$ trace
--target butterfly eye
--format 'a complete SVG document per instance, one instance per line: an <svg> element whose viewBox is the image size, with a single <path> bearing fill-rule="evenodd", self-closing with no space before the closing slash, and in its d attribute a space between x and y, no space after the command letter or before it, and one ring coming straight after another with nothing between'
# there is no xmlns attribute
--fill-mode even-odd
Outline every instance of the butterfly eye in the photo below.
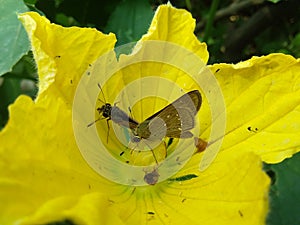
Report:
<svg viewBox="0 0 300 225"><path fill-rule="evenodd" d="M97 110L99 114L103 111L104 107L103 105L102 107L98 107Z"/></svg>

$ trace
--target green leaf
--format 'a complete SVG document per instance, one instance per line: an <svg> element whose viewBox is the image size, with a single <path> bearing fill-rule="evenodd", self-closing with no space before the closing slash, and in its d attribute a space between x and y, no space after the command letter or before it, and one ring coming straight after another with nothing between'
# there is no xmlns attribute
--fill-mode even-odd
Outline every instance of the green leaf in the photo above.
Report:
<svg viewBox="0 0 300 225"><path fill-rule="evenodd" d="M8 115L7 106L12 103L13 103L16 98L20 95L20 80L18 79L4 79L3 82L0 87L0 93L1 99L0 104L0 108L1 122L0 120L1 127L4 127L8 119Z"/></svg>
<svg viewBox="0 0 300 225"><path fill-rule="evenodd" d="M276 3L280 2L282 0L268 0L269 2Z"/></svg>
<svg viewBox="0 0 300 225"><path fill-rule="evenodd" d="M37 0L25 0L23 1L27 4L31 4L32 5L36 4Z"/></svg>
<svg viewBox="0 0 300 225"><path fill-rule="evenodd" d="M66 27L73 26L80 26L79 22L77 21L76 20L76 19L71 16L66 16L65 14L61 13L57 13L55 17L55 20L61 24L61 25Z"/></svg>
<svg viewBox="0 0 300 225"><path fill-rule="evenodd" d="M29 11L33 11L39 13L41 15L46 16L43 11L40 10L36 7L35 2L35 0L30 1L30 0L25 1L25 0L23 1L25 2L27 7ZM30 3L33 2L34 2L34 3Z"/></svg>
<svg viewBox="0 0 300 225"><path fill-rule="evenodd" d="M291 44L294 46L299 48L300 46L300 33L297 33L293 39Z"/></svg>
<svg viewBox="0 0 300 225"><path fill-rule="evenodd" d="M8 119L8 113L7 106L14 102L17 97L21 94L25 94L30 96L30 97L34 98L37 93L37 88L35 84L37 81L37 73L32 54L29 51L29 54L23 56L20 61L13 66L12 71L5 74L1 77L0 92L0 131L6 123Z"/></svg>
<svg viewBox="0 0 300 225"><path fill-rule="evenodd" d="M289 48L289 50L290 48L292 52L295 57L299 58L300 56L300 33L297 33L292 40L290 45Z"/></svg>
<svg viewBox="0 0 300 225"><path fill-rule="evenodd" d="M140 38L147 30L151 22L154 13L153 12L151 6L148 1L142 0L144 1L136 0L125 0L120 3L116 8L110 17L105 30L107 32L111 32L116 33L118 41L118 45L136 41L140 39Z"/></svg>
<svg viewBox="0 0 300 225"><path fill-rule="evenodd" d="M186 175L174 178L171 178L168 180L173 181L183 181L190 180L194 178L195 178L199 177L195 174L188 174Z"/></svg>
<svg viewBox="0 0 300 225"><path fill-rule="evenodd" d="M0 75L10 71L14 65L25 53L29 51L30 47L29 41L26 33L21 23L17 18L17 14L28 11L28 10L23 1L17 0L0 0L0 7L1 11L0 22L1 26L0 27L0 45L2 46L1 50L0 59Z"/></svg>
<svg viewBox="0 0 300 225"><path fill-rule="evenodd" d="M276 165L272 165L269 167L274 174L275 182L271 189L270 198L271 196L270 205L270 212L268 216L267 224L272 225L300 224L299 210L300 208L300 153L296 154L292 158L288 159L281 163Z"/></svg>

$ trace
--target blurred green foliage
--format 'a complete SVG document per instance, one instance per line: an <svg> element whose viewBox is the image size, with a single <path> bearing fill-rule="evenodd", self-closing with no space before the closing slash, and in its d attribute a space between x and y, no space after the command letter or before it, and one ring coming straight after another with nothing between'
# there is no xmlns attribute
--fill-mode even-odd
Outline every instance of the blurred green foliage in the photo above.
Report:
<svg viewBox="0 0 300 225"><path fill-rule="evenodd" d="M300 152L291 158L287 159L283 162L279 164L273 165L266 165L265 169L272 178L273 183L270 190L270 210L267 221L269 225L293 225L300 224L299 210L300 208L300 197L299 193L300 183L300 163L299 165L300 157Z"/></svg>
<svg viewBox="0 0 300 225"><path fill-rule="evenodd" d="M21 28L21 24L17 19L17 12L23 12L28 10L35 11L45 16L52 22L66 26L94 27L106 33L112 32L116 34L118 39L118 45L138 40L142 34L146 33L149 26L155 10L161 4L168 2L164 0L112 0L108 1L90 0L23 0L2 0L4 12L0 18L1 29L0 41L6 53L1 60L4 69L0 78L0 129L4 126L9 118L7 108L20 94L27 94L34 99L37 92L37 73L32 54L27 53L29 44L26 35L16 35L16 31L6 29L8 24L14 24L14 29ZM210 55L209 63L224 62L232 63L247 59L254 55L258 56L276 52L280 52L293 55L295 57L300 57L300 1L296 0L226 0L222 1L216 0L211 1L205 0L170 0L171 4L178 8L184 8L191 12L196 21L196 28L195 33L199 39L207 42ZM285 224L300 224L296 209L300 208L298 198L292 198L299 195L299 184L300 169L299 155L278 165L266 165L266 169L274 181L270 192L271 200L271 213L268 220L269 225ZM18 45L5 45L11 40L15 40ZM6 56L17 52L13 60ZM67 224L71 221L62 221L54 224Z"/></svg>

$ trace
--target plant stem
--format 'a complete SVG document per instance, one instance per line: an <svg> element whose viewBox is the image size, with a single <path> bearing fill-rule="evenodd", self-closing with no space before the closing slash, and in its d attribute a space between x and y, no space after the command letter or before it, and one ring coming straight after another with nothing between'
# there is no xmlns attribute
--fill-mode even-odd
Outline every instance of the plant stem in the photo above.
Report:
<svg viewBox="0 0 300 225"><path fill-rule="evenodd" d="M210 37L213 24L215 15L216 13L216 11L218 7L220 0L213 0L213 2L212 2L209 14L208 20L205 28L203 40L205 42L207 42L208 38Z"/></svg>

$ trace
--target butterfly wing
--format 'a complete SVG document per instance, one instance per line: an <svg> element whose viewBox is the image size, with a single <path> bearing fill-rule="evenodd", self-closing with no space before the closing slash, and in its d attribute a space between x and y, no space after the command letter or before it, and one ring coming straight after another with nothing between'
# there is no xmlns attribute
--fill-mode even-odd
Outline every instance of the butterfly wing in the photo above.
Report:
<svg viewBox="0 0 300 225"><path fill-rule="evenodd" d="M184 138L193 137L190 131L195 125L195 116L199 110L202 102L201 94L198 90L194 90L187 93L182 96L161 110L154 114L148 118L137 127L137 135L142 138L149 138L150 136L156 139L161 139L166 136L176 138Z"/></svg>
<svg viewBox="0 0 300 225"><path fill-rule="evenodd" d="M132 129L134 129L138 126L138 122L133 119L130 117L122 110L118 107L117 106L113 106L111 110L111 117L112 121L113 121L119 125L125 127Z"/></svg>

